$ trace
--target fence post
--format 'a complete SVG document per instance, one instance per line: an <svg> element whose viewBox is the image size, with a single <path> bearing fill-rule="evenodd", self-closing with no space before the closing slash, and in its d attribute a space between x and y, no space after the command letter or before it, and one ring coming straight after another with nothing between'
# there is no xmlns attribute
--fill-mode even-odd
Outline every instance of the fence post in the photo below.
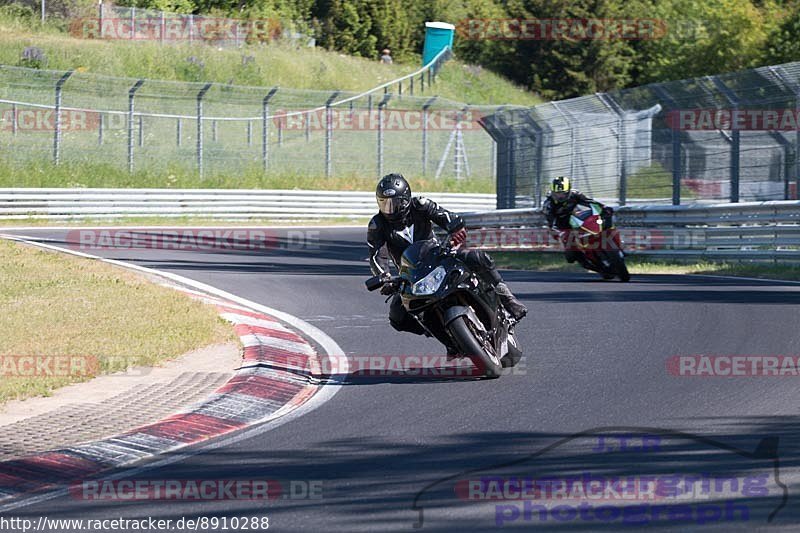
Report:
<svg viewBox="0 0 800 533"><path fill-rule="evenodd" d="M409 92L410 96L413 96L414 94L414 78L412 75L409 79Z"/></svg>
<svg viewBox="0 0 800 533"><path fill-rule="evenodd" d="M165 36L166 30L165 26L166 20L165 13L164 11L160 11L160 43L163 44L165 40Z"/></svg>
<svg viewBox="0 0 800 533"><path fill-rule="evenodd" d="M522 111L524 119L529 126L531 131L528 135L535 143L536 149L535 162L534 202L536 208L542 207L542 202L544 174L543 170L544 164L544 144L546 135L552 134L552 129L546 122L543 126L533 119L530 112ZM517 183L516 166L514 158L515 143L518 137L506 135L509 140L508 147L510 160L508 163L508 180L507 187L509 191L507 199L511 207L516 207L516 197ZM570 121L572 131L572 122Z"/></svg>
<svg viewBox="0 0 800 533"><path fill-rule="evenodd" d="M681 201L681 189L682 167L683 163L682 158L682 150L680 134L680 130L677 124L670 124L669 117L669 110L665 114L671 130L672 158L672 205L680 205ZM672 110L679 110L681 106L661 85L653 85L653 89L659 97Z"/></svg>
<svg viewBox="0 0 800 533"><path fill-rule="evenodd" d="M268 139L269 129L268 125L269 115L269 102L278 90L278 87L273 87L265 97L262 102L262 167L265 172L268 167L269 152Z"/></svg>
<svg viewBox="0 0 800 533"><path fill-rule="evenodd" d="M99 113L98 136L98 145L101 146L103 145L104 127L104 123L105 121L103 113Z"/></svg>
<svg viewBox="0 0 800 533"><path fill-rule="evenodd" d="M139 114L138 119L138 145L139 147L143 147L144 143L144 131L143 116Z"/></svg>
<svg viewBox="0 0 800 533"><path fill-rule="evenodd" d="M492 181L496 181L497 175L496 169L497 161L497 144L496 140L492 139L491 140L490 164L491 168L491 177Z"/></svg>
<svg viewBox="0 0 800 533"><path fill-rule="evenodd" d="M384 157L384 142L383 117L384 109L391 97L391 94L386 94L382 99L378 105L377 139L377 158L378 178L383 177Z"/></svg>
<svg viewBox="0 0 800 533"><path fill-rule="evenodd" d="M100 29L100 38L103 39L104 37L104 33L103 29L104 23L104 4L102 0L100 0L98 8L99 13L98 14L99 23Z"/></svg>
<svg viewBox="0 0 800 533"><path fill-rule="evenodd" d="M537 151L536 158L537 162L535 190L535 207L539 208L543 205L542 194L544 177L543 173L544 149L544 141L545 137L543 129L540 129L539 134L540 141L537 145ZM515 180L515 186L514 190L516 193L516 177ZM516 201L516 196L514 199L514 204Z"/></svg>
<svg viewBox="0 0 800 533"><path fill-rule="evenodd" d="M181 147L182 145L182 119L178 118L176 124L176 135L177 147Z"/></svg>
<svg viewBox="0 0 800 533"><path fill-rule="evenodd" d="M12 104L12 135L17 136L18 121L17 112L17 108L16 104Z"/></svg>
<svg viewBox="0 0 800 533"><path fill-rule="evenodd" d="M681 188L682 168L683 164L682 157L682 149L681 145L680 132L677 127L673 127L671 132L672 150L672 205L680 205L681 201Z"/></svg>
<svg viewBox="0 0 800 533"><path fill-rule="evenodd" d="M141 79L136 81L134 85L129 89L128 98L128 142L127 151L128 167L129 173L132 173L134 169L134 139L133 141L134 124L135 94L143 84L145 80Z"/></svg>
<svg viewBox="0 0 800 533"><path fill-rule="evenodd" d="M252 146L252 121L248 120L247 123L247 144L248 146Z"/></svg>
<svg viewBox="0 0 800 533"><path fill-rule="evenodd" d="M731 139L731 167L730 200L731 203L739 203L740 197L740 130L732 124ZM720 79L716 77L708 77L723 94L732 106L733 116L738 116L738 112L740 100L736 94Z"/></svg>
<svg viewBox="0 0 800 533"><path fill-rule="evenodd" d="M734 128L732 132L731 161L731 180L730 203L738 203L740 199L740 132L739 128ZM738 102L733 105L733 116L738 116Z"/></svg>
<svg viewBox="0 0 800 533"><path fill-rule="evenodd" d="M60 163L61 137L61 114L62 92L63 85L75 71L70 70L63 75L56 83L55 90L54 130L54 147L53 151L54 159L54 164L57 165Z"/></svg>
<svg viewBox="0 0 800 533"><path fill-rule="evenodd" d="M212 85L211 83L206 83L198 93L196 98L197 104L197 137L196 150L197 166L200 178L202 179L204 175L203 146L203 125L202 121L203 113L203 98Z"/></svg>
<svg viewBox="0 0 800 533"><path fill-rule="evenodd" d="M627 179L627 169L626 130L625 111L606 93L596 93L596 95L607 108L617 115L618 121L617 157L619 177L619 205L626 206Z"/></svg>
<svg viewBox="0 0 800 533"><path fill-rule="evenodd" d="M462 148L461 127L462 115L462 111L457 111L456 116L454 156L454 172L457 180L462 180L462 156L463 158Z"/></svg>
<svg viewBox="0 0 800 533"><path fill-rule="evenodd" d="M424 177L427 173L428 155L428 110L433 104L438 97L432 97L422 106L422 173Z"/></svg>
<svg viewBox="0 0 800 533"><path fill-rule="evenodd" d="M135 6L130 8L130 39L133 40L135 39L135 20L136 8Z"/></svg>
<svg viewBox="0 0 800 533"><path fill-rule="evenodd" d="M304 126L305 132L305 140L307 143L310 142L311 132L310 119L311 121L311 111L308 111L305 115L305 122Z"/></svg>
<svg viewBox="0 0 800 533"><path fill-rule="evenodd" d="M420 74L420 92L424 92L425 88L425 74L424 72Z"/></svg>
<svg viewBox="0 0 800 533"><path fill-rule="evenodd" d="M212 138L213 142L217 142L218 140L218 121L213 119L212 124Z"/></svg>
<svg viewBox="0 0 800 533"><path fill-rule="evenodd" d="M325 151L325 177L331 177L332 173L332 148L333 122L332 109L331 105L339 94L339 91L334 91L326 102L325 106L326 114L326 128Z"/></svg>

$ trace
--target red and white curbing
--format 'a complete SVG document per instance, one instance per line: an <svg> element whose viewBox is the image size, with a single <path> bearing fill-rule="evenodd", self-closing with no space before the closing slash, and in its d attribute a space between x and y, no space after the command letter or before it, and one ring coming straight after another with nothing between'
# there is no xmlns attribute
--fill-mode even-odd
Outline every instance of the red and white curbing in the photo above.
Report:
<svg viewBox="0 0 800 533"><path fill-rule="evenodd" d="M216 306L222 317L233 323L243 345L243 365L228 382L208 398L186 410L154 423L108 438L0 463L0 504L36 494L61 489L109 470L130 466L144 459L183 448L285 415L309 401L322 388L312 377L321 366L318 352L307 339L287 324L269 314L253 310L226 299L216 297L197 291L180 289Z"/></svg>

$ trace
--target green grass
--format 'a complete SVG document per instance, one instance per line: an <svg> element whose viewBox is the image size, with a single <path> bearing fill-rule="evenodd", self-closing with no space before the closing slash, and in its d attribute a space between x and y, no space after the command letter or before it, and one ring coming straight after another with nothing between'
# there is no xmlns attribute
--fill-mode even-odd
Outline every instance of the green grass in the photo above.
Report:
<svg viewBox="0 0 800 533"><path fill-rule="evenodd" d="M212 174L201 180L195 172L178 167L161 171L157 169L138 171L131 174L112 163L73 162L55 166L45 161L30 161L20 164L0 159L0 187L75 187L98 188L158 188L263 189L339 190L374 191L376 177L352 174L328 178L321 176L280 173L263 173L260 168L252 167L243 172L232 173L221 171ZM494 193L494 184L489 178L458 180L454 178L438 178L412 176L411 181L415 191L434 192Z"/></svg>
<svg viewBox="0 0 800 533"><path fill-rule="evenodd" d="M130 272L103 263L41 250L0 239L0 306L3 310L3 319L0 323L0 360L3 364L0 382L0 404L10 399L49 394L54 389L74 382L85 381L96 375L123 370L131 366L153 366L192 350L216 343L234 341L233 329L221 320L214 309L177 291L158 286ZM87 373L59 372L50 375L20 376L12 372L20 356L72 356L85 363Z"/></svg>
<svg viewBox="0 0 800 533"><path fill-rule="evenodd" d="M316 48L302 48L280 43L247 46L241 49L223 49L206 45L163 45L148 42L106 41L81 39L71 36L63 23L56 22L42 28L38 22L15 16L0 8L0 65L21 65L20 56L25 47L34 46L43 50L47 59L45 68L55 70L77 69L82 72L124 77L182 81L205 81L248 86L278 86L296 89L363 91L419 69L420 64L402 64L384 65L374 61ZM533 105L542 101L538 96L489 71L453 60L447 63L434 87L424 95L436 95L471 104L506 104ZM202 68L186 60L192 56L204 64Z"/></svg>
<svg viewBox="0 0 800 533"><path fill-rule="evenodd" d="M370 217L340 217L313 219L304 218L299 220L285 219L256 218L244 220L233 220L196 217L186 217L166 218L154 217L132 217L108 219L89 218L75 219L16 219L10 220L0 219L0 229L5 228L63 226L85 227L104 226L151 227L155 226L170 227L203 227L236 226L244 227L263 226L305 227L338 225L344 226L353 225L366 228Z"/></svg>
<svg viewBox="0 0 800 533"><path fill-rule="evenodd" d="M673 178L671 173L662 167L660 163L654 163L649 167L643 168L628 178L626 192L628 198L672 198ZM681 185L681 199L687 199L695 198L695 193L684 185Z"/></svg>
<svg viewBox="0 0 800 533"><path fill-rule="evenodd" d="M127 129L125 117L106 114L102 145L99 141L97 114L87 118L94 125L84 130L67 128L63 133L60 167L52 166L52 131L25 131L13 136L9 123L0 123L0 187L304 188L309 189L371 190L378 176L376 131L334 131L332 146L334 179L325 179L325 132L315 128L307 139L302 131L286 129L279 138L276 124L269 125L270 170L261 169L261 125L259 120L247 121L204 123L205 180L196 175L196 121L187 119L182 122L181 143L177 143L178 120L144 117L141 146L135 142L135 173L127 174ZM219 82L206 96L205 111L208 116L260 116L264 87L281 86L272 104L271 113L323 104L331 89L364 90L417 69L419 65L389 65L319 49L297 48L282 43L224 50L205 45L162 45L155 43L86 40L72 37L58 20L41 27L37 21L10 15L7 8L0 8L0 65L22 65L20 55L27 45L42 48L47 58L44 69L77 71L64 87L64 104L71 107L116 110L126 110L130 79L99 83L92 74L159 80ZM401 172L413 178L416 190L466 192L492 192L491 147L487 134L478 127L463 132L472 175L468 180L454 180L452 149L441 180L430 180L448 143L451 129L431 130L428 135L428 178L422 178L421 130L385 131L384 172ZM425 97L435 94L473 104L536 104L539 97L486 70L450 60L432 89L425 92ZM194 115L196 90L152 80L144 85L137 98L137 110ZM7 83L0 83L0 97L29 102L52 102L54 75L6 72ZM403 110L406 100L393 98L388 107ZM248 86L231 92L224 84ZM2 106L5 118L10 118L10 106ZM204 66L200 67L187 61L191 56ZM440 109L457 109L443 101ZM299 93L288 88L317 91Z"/></svg>
<svg viewBox="0 0 800 533"><path fill-rule="evenodd" d="M626 263L631 274L700 274L747 277L800 281L800 265L721 262L717 263L704 261L686 263L654 259L637 256L627 256ZM522 252L491 252L492 256L500 268L543 271L572 272L587 272L577 264L567 264L561 253Z"/></svg>

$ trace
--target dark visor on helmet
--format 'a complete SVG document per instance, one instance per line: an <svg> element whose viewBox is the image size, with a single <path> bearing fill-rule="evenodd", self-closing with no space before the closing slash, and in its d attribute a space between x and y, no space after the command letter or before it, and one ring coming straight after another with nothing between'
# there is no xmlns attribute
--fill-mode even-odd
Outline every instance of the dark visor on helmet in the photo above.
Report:
<svg viewBox="0 0 800 533"><path fill-rule="evenodd" d="M402 209L405 201L406 200L400 197L394 197L382 198L378 197L377 200L380 212L386 215L393 215L399 213Z"/></svg>

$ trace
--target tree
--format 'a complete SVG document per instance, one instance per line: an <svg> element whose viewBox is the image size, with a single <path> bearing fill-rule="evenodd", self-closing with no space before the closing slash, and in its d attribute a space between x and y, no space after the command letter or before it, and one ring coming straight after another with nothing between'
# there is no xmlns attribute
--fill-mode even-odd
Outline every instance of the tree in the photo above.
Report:
<svg viewBox="0 0 800 533"><path fill-rule="evenodd" d="M773 10L774 16L777 22L768 36L765 48L764 62L774 64L800 60L800 2L796 2L792 5L781 6L781 11Z"/></svg>
<svg viewBox="0 0 800 533"><path fill-rule="evenodd" d="M639 43L637 47L640 57L634 79L637 84L659 81L673 80L739 70L757 65L762 57L767 35L773 23L764 13L748 0L705 0L701 2L694 0L654 0L650 9L654 16L666 21L669 29L663 38Z"/></svg>

